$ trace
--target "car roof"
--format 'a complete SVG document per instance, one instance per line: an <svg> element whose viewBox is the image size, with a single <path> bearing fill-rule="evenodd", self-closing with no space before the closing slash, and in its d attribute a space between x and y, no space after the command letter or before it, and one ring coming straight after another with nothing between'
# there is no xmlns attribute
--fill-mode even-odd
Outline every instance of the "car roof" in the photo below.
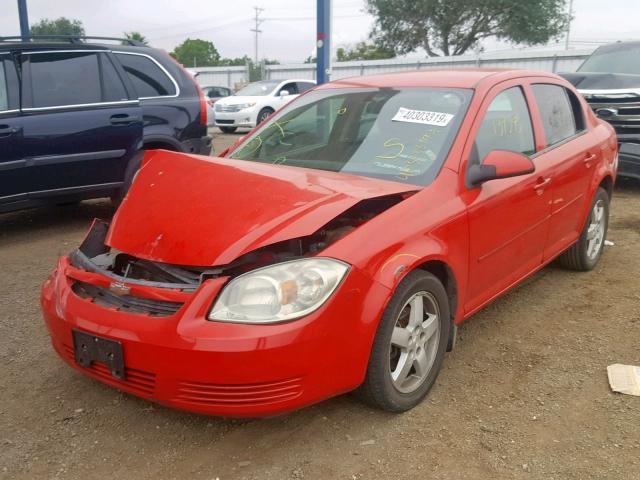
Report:
<svg viewBox="0 0 640 480"><path fill-rule="evenodd" d="M316 83L316 81L312 79L289 78L288 78L286 79L268 79L258 80L250 83L258 83L263 82L276 84L292 82L305 82Z"/></svg>
<svg viewBox="0 0 640 480"><path fill-rule="evenodd" d="M595 50L601 53L604 52L620 50L625 49L629 47L640 47L640 41L636 40L637 41L619 41L600 46Z"/></svg>
<svg viewBox="0 0 640 480"><path fill-rule="evenodd" d="M546 76L552 78L558 78L552 73L523 70L507 69L475 68L477 69L430 69L370 75L359 77L353 77L337 80L321 86L318 88L331 88L352 87L372 88L395 87L435 87L466 88L475 89L483 83L496 83L515 78L535 76Z"/></svg>
<svg viewBox="0 0 640 480"><path fill-rule="evenodd" d="M139 53L153 51L154 48L146 46L141 46L123 45L115 43L95 43L91 42L73 43L66 41L38 41L34 42L0 42L0 51L7 51L5 50L16 51L43 50L113 50L135 52Z"/></svg>

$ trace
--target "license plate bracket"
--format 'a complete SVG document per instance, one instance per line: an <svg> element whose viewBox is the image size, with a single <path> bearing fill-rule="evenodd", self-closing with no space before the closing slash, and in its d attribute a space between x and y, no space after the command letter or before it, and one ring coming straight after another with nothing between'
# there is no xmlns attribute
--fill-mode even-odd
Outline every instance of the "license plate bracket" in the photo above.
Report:
<svg viewBox="0 0 640 480"><path fill-rule="evenodd" d="M102 363L108 367L112 376L118 379L123 380L125 376L125 371L122 345L120 342L77 330L72 330L74 349L74 357L76 362L81 366L86 368L90 367L93 362L98 362Z"/></svg>

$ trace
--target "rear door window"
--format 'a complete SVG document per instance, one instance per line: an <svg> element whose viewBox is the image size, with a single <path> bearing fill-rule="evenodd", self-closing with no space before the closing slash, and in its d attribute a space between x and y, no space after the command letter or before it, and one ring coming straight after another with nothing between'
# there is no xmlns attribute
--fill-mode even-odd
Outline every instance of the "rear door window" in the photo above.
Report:
<svg viewBox="0 0 640 480"><path fill-rule="evenodd" d="M574 116L573 108L565 88L561 86L549 84L533 84L532 88L534 96L539 108L547 143L550 147L576 134L578 130Z"/></svg>
<svg viewBox="0 0 640 480"><path fill-rule="evenodd" d="M173 96L177 95L176 85L166 72L156 61L145 55L116 52L115 55L122 65L137 93L139 98L149 98L165 96Z"/></svg>
<svg viewBox="0 0 640 480"><path fill-rule="evenodd" d="M9 110L9 95L7 77L5 71L5 67L4 62L2 56L0 56L0 112L5 110Z"/></svg>
<svg viewBox="0 0 640 480"><path fill-rule="evenodd" d="M77 52L47 52L28 54L29 74L31 82L31 106L36 108L77 105L98 103L102 101L99 62L97 53Z"/></svg>
<svg viewBox="0 0 640 480"><path fill-rule="evenodd" d="M29 97L25 100L26 107L39 108L73 106L111 102L128 101L128 96L123 83L114 66L105 53L99 52L35 52L28 54L24 54L26 68L24 76L24 81L30 88L25 89Z"/></svg>
<svg viewBox="0 0 640 480"><path fill-rule="evenodd" d="M477 163L481 163L487 154L494 150L505 150L530 155L535 152L535 144L532 123L526 100L520 87L512 87L502 92L495 97L489 106L483 119L474 144L474 156L473 160Z"/></svg>
<svg viewBox="0 0 640 480"><path fill-rule="evenodd" d="M108 102L128 100L128 96L121 78L118 74L115 67L109 58L105 54L100 54L101 69L102 73L104 94L103 96L103 100Z"/></svg>
<svg viewBox="0 0 640 480"><path fill-rule="evenodd" d="M302 93L312 88L316 85L310 82L297 82L298 93Z"/></svg>

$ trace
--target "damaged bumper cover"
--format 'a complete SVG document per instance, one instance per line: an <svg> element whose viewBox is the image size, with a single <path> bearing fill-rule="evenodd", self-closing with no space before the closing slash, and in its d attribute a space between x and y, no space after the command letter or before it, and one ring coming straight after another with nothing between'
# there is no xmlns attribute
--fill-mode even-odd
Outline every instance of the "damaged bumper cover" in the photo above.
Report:
<svg viewBox="0 0 640 480"><path fill-rule="evenodd" d="M103 241L109 225L97 221L78 251L60 259L56 269L43 286L41 300L44 316L55 350L67 363L87 375L129 393L170 406L200 413L241 417L270 415L294 409L352 389L362 382L368 358L367 342L353 342L354 336L371 335L363 326L380 315L390 292L355 268L351 269L340 288L341 294L333 297L315 312L301 319L280 324L258 325L211 322L206 315L229 278L221 269L209 268L198 269L167 265L145 263L120 252L113 254ZM87 367L76 362L73 335L79 331L121 344L125 372L118 378L103 363L93 362Z"/></svg>

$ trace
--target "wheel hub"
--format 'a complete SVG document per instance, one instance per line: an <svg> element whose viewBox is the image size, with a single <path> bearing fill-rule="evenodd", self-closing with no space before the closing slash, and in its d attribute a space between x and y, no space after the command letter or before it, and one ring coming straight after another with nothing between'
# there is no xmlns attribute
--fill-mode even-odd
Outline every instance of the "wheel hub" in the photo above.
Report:
<svg viewBox="0 0 640 480"><path fill-rule="evenodd" d="M390 374L394 387L403 393L410 393L418 389L425 381L435 360L439 342L439 308L435 298L430 292L418 292L409 298L401 310L395 325L391 340L390 359Z"/></svg>

